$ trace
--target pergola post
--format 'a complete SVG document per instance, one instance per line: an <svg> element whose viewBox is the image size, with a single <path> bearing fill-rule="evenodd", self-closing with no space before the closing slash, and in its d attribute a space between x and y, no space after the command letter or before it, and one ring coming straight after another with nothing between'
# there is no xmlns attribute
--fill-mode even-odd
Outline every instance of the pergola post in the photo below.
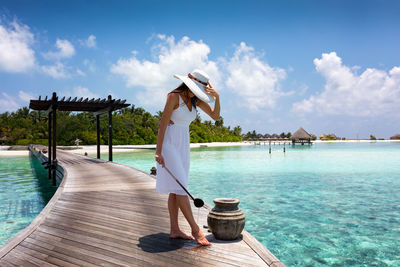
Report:
<svg viewBox="0 0 400 267"><path fill-rule="evenodd" d="M112 150L112 110L109 110L108 113L108 127L109 135L108 133L109 154L109 161L113 161ZM112 98L110 94L108 97L108 101L111 101Z"/></svg>
<svg viewBox="0 0 400 267"><path fill-rule="evenodd" d="M54 92L51 98L41 99L40 95L38 100L30 100L30 104L29 107L34 110L46 110L48 115L48 156L49 178L53 177L53 184L56 185L56 169L57 165L56 150L56 125L57 109L60 111L75 111L92 112L96 116L97 146L97 158L100 159L100 115L108 112L108 133L109 155L109 161L113 161L112 148L112 112L119 109L126 108L131 104L125 104L126 100L117 99L112 99L111 95L103 99L88 98L84 99L83 97L79 98L75 97L73 99L62 97L60 102L56 93Z"/></svg>
<svg viewBox="0 0 400 267"><path fill-rule="evenodd" d="M97 159L100 159L100 120L99 116L101 115L96 115L96 124L97 140L96 142L97 146Z"/></svg>
<svg viewBox="0 0 400 267"><path fill-rule="evenodd" d="M52 157L52 150L51 152L52 146L52 134L51 136L52 128L52 112L49 112L48 115L48 166L48 179L51 179L51 175Z"/></svg>
<svg viewBox="0 0 400 267"><path fill-rule="evenodd" d="M52 133L53 137L52 146L53 144L53 160L52 164L53 174L53 184L55 187L56 183L56 169L57 165L56 152L56 118L57 100L57 96L55 92L53 93L52 102L53 102L52 107L53 122L52 123L53 129Z"/></svg>

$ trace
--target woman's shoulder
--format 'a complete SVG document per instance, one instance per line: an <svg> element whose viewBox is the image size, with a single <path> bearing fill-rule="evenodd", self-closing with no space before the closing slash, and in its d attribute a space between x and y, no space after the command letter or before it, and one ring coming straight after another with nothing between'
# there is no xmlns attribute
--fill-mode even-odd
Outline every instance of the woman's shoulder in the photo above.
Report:
<svg viewBox="0 0 400 267"><path fill-rule="evenodd" d="M170 102L175 105L175 104L179 104L179 93L177 93L173 91L172 91L168 93L167 98L167 102Z"/></svg>

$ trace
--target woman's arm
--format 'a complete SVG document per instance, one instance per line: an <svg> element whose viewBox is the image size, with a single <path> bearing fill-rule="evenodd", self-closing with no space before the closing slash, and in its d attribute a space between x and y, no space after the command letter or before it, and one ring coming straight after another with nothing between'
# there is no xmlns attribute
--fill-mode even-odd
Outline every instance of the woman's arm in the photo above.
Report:
<svg viewBox="0 0 400 267"><path fill-rule="evenodd" d="M178 104L178 95L173 93L169 93L167 99L161 119L159 128L158 132L155 159L162 167L165 167L165 164L164 159L161 154L162 150L162 146L166 129L175 106Z"/></svg>
<svg viewBox="0 0 400 267"><path fill-rule="evenodd" d="M215 104L213 109L208 103L207 103L199 99L197 101L197 106L198 106L207 114L214 120L217 120L220 116L220 108L219 93L212 87L210 83L209 82L209 86L205 86L206 93L214 97Z"/></svg>

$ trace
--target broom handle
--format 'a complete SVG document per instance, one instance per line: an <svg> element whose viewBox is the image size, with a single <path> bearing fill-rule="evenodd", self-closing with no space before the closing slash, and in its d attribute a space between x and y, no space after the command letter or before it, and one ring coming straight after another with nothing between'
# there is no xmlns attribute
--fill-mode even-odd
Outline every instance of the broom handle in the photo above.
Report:
<svg viewBox="0 0 400 267"><path fill-rule="evenodd" d="M192 199L193 201L194 199L194 198L188 191L180 182L170 171L166 166L164 167L167 171L175 180L184 190Z"/></svg>

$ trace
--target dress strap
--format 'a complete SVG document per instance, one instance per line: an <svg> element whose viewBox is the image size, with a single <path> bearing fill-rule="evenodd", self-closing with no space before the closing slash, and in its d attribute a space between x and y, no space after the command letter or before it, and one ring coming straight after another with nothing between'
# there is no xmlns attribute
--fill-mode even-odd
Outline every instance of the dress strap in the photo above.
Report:
<svg viewBox="0 0 400 267"><path fill-rule="evenodd" d="M181 96L178 92L179 104L178 108L182 106L186 105L182 98L181 97Z"/></svg>

